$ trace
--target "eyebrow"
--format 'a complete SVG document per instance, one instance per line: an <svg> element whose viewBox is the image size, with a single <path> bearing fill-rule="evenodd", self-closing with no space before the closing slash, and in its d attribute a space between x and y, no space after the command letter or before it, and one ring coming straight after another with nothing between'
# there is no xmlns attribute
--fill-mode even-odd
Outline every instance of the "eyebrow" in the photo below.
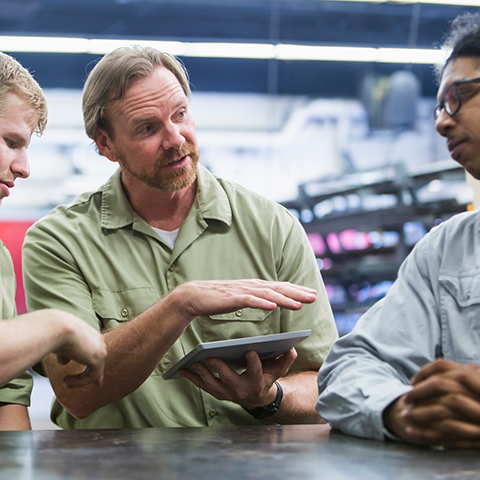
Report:
<svg viewBox="0 0 480 480"><path fill-rule="evenodd" d="M30 144L31 138L31 134L28 139L23 136L23 135L18 133L14 131L6 131L2 136L10 139L20 144L28 146Z"/></svg>
<svg viewBox="0 0 480 480"><path fill-rule="evenodd" d="M132 126L136 126L141 124L144 123L148 123L148 122L153 120L155 117L151 115L148 116L138 117L137 117L133 119L129 122Z"/></svg>
<svg viewBox="0 0 480 480"><path fill-rule="evenodd" d="M157 118L156 117L155 115L145 115L147 116L137 117L132 119L129 123L134 126L136 126L143 123L149 123L147 122L152 121ZM188 104L188 99L181 99L174 105L174 109L175 111L181 107L183 106L187 106Z"/></svg>

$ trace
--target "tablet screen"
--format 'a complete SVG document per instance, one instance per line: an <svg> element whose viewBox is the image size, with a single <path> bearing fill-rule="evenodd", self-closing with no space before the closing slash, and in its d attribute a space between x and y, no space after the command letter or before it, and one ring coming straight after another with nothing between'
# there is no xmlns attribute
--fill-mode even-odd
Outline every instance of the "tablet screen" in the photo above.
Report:
<svg viewBox="0 0 480 480"><path fill-rule="evenodd" d="M301 330L303 331L288 332L259 336L217 341L205 343L201 343L161 376L166 380L176 378L183 378L177 374L179 369L189 369L194 371L192 364L196 362L202 362L206 367L210 367L204 361L208 358L216 357L222 360L232 368L237 370L246 368L245 353L252 350L257 352L261 360L264 361L275 358L284 353L305 339L310 335L311 330Z"/></svg>

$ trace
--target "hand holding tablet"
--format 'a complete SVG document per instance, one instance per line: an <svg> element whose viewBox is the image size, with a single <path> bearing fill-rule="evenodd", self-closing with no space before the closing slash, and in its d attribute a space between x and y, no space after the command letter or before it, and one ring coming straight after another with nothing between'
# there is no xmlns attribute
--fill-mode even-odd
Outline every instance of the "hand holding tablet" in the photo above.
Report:
<svg viewBox="0 0 480 480"><path fill-rule="evenodd" d="M208 358L219 358L229 365L233 369L241 369L246 367L245 353L249 351L256 351L262 361L278 357L305 339L310 335L311 330L301 330L303 331L288 332L259 336L218 341L205 343L201 343L162 375L165 380L177 378L182 378L178 373L178 369L189 369L194 371L192 364L196 362L202 362L207 368L208 366L204 361Z"/></svg>

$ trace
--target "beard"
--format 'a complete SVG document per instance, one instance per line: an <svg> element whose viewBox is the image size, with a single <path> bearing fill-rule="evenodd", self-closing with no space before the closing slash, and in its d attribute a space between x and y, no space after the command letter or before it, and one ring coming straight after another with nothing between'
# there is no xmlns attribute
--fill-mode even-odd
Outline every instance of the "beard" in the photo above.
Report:
<svg viewBox="0 0 480 480"><path fill-rule="evenodd" d="M147 174L142 174L137 172L132 168L132 164L125 160L125 156L121 152L117 152L117 158L122 169L147 186L166 192L175 192L183 189L193 184L197 177L197 166L200 154L198 147L191 142L187 142L178 150L170 150L156 160L151 173ZM184 158L186 155L190 155L191 162L185 167L176 170L167 175L161 170L166 166L174 162L179 158Z"/></svg>

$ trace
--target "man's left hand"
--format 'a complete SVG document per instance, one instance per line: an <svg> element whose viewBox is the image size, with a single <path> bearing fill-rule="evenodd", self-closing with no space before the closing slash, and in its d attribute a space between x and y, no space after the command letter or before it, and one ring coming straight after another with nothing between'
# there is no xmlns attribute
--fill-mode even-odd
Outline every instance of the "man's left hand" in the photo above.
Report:
<svg viewBox="0 0 480 480"><path fill-rule="evenodd" d="M274 401L276 394L274 383L277 379L286 375L297 356L297 351L293 348L275 359L268 360L262 363L257 353L252 351L246 353L247 369L241 374L236 373L224 362L217 358L206 359L206 363L215 370L218 376L214 375L209 369L201 363L193 364L197 374L187 370L179 370L179 374L183 376L200 388L213 396L217 399L231 401L241 405L244 409L249 410L267 405Z"/></svg>

